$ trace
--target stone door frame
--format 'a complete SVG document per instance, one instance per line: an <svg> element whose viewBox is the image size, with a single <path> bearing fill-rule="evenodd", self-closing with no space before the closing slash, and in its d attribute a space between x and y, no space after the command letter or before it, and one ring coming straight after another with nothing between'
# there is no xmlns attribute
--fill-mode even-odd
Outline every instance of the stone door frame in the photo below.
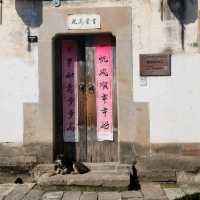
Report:
<svg viewBox="0 0 200 200"><path fill-rule="evenodd" d="M70 34L83 33L87 34L94 33L110 33L116 37L116 74L117 96L118 101L117 106L118 114L118 155L120 163L131 163L135 162L134 141L134 126L133 109L132 87L133 83L132 62L132 9L128 7L110 7L88 8L67 8L63 7L57 8L46 7L43 11L43 23L39 30L39 42L38 46L39 64L39 96L38 119L37 142L44 143L48 146L47 150L52 151L47 155L46 160L52 163L53 159L54 126L53 89L53 38L58 34ZM70 14L82 14L99 14L101 17L101 29L87 30L67 30L67 16Z"/></svg>

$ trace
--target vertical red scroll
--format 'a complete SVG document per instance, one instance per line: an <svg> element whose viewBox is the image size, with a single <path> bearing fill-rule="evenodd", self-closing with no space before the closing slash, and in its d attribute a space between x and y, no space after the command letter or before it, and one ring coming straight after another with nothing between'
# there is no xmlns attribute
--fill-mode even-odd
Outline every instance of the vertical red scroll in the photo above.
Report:
<svg viewBox="0 0 200 200"><path fill-rule="evenodd" d="M77 92L78 94L77 81L77 45L75 41L69 40L64 40L62 44L62 77L63 99L63 136L64 142L78 142L79 135L78 134L78 97Z"/></svg>
<svg viewBox="0 0 200 200"><path fill-rule="evenodd" d="M97 123L97 140L100 141L108 140L113 141L113 120L112 109L113 111L112 102L112 81L113 77L112 76L113 66L112 49L112 45L110 37L106 36L98 36L96 37L95 46L95 67L96 73L95 71L96 85L96 101Z"/></svg>

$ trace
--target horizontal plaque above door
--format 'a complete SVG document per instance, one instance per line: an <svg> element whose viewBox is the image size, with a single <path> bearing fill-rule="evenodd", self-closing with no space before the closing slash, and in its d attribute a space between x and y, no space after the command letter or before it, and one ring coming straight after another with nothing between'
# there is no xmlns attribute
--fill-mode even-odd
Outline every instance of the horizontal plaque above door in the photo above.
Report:
<svg viewBox="0 0 200 200"><path fill-rule="evenodd" d="M101 28L100 15L94 14L74 14L72 15L68 15L67 21L67 25L68 29L76 30L83 29L99 29Z"/></svg>

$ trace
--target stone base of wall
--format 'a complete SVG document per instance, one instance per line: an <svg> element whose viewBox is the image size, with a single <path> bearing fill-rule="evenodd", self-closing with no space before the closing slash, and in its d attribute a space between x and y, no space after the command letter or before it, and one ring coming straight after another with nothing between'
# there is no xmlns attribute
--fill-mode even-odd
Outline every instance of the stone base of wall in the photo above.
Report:
<svg viewBox="0 0 200 200"><path fill-rule="evenodd" d="M136 161L139 166L144 166L141 168L150 168L154 169L158 168L163 169L177 169L192 170L196 167L200 166L200 159L198 159L200 154L200 144L151 144L151 153L143 154L138 153L136 147L136 151L132 150L133 154L136 153L133 158L136 156ZM0 156L2 159L0 160L0 165L2 165L1 163L7 163L13 165L12 163L52 163L52 144L48 143L32 143L21 145L23 144L4 143L0 143ZM122 154L126 154L125 150ZM123 156L126 157L126 155ZM128 144L123 144L126 145Z"/></svg>
<svg viewBox="0 0 200 200"><path fill-rule="evenodd" d="M181 170L192 171L199 167L200 165L200 161L199 157L200 153L200 144L198 143L164 143L162 144L150 144L150 148L147 154L140 154L140 152L136 151L136 158L138 167L144 169L163 169L161 170L170 169L177 169Z"/></svg>
<svg viewBox="0 0 200 200"><path fill-rule="evenodd" d="M147 155L143 155L136 151L136 157L137 162L136 167L140 180L144 181L169 182L175 182L180 181L180 173L193 174L198 174L200 169L200 161L199 157L200 153L200 144L196 143L192 144L192 143L184 143L180 144L150 144L150 150Z"/></svg>
<svg viewBox="0 0 200 200"><path fill-rule="evenodd" d="M39 163L50 163L52 158L51 146L50 144L40 143L35 143L24 145L4 143L0 145L0 167L14 167L16 166L24 168L31 167Z"/></svg>
<svg viewBox="0 0 200 200"><path fill-rule="evenodd" d="M197 148L200 145L196 144L192 145L192 144L183 145L179 144L178 146L182 148L182 153L188 152L193 152L193 155L187 155L188 153L181 155L180 150L171 148L164 148L163 145L154 145L151 154L143 156L137 156L136 167L140 181L145 181L168 182L177 182L178 179L180 179L180 174L182 171L194 174L199 172L200 166L200 161L197 150L195 152L193 148ZM11 171L15 174L21 174L29 172L30 173L35 166L41 163L52 163L51 157L52 159L51 144L33 144L26 145L0 144L0 169L1 173L7 173ZM172 144L168 144L168 146L173 146Z"/></svg>
<svg viewBox="0 0 200 200"><path fill-rule="evenodd" d="M178 176L179 173L183 171L187 173L191 173L194 174L199 172L200 166L200 161L199 156L191 156L181 155L173 154L175 155L164 153L159 153L161 154L156 154L150 155L147 157L138 157L137 160L136 169L137 169L140 180L146 181L167 182L177 182Z"/></svg>
<svg viewBox="0 0 200 200"><path fill-rule="evenodd" d="M137 165L136 163L137 169L146 170L178 170L189 171L193 171L195 172L200 166L200 161L199 156L183 156L173 155L161 154L157 154L159 155L155 155L147 157L142 157L137 159Z"/></svg>
<svg viewBox="0 0 200 200"><path fill-rule="evenodd" d="M160 144L151 144L151 153L154 154L171 154L175 155L174 154L182 156L196 156L200 155L200 143L167 143L164 143Z"/></svg>

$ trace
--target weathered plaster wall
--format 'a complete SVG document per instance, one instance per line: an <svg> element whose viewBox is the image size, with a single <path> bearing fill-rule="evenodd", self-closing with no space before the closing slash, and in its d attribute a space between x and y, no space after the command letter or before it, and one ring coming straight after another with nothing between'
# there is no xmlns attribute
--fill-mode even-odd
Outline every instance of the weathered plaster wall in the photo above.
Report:
<svg viewBox="0 0 200 200"><path fill-rule="evenodd" d="M199 134L200 126L199 122L200 118L200 108L199 104L200 98L200 93L199 76L200 70L199 66L200 60L200 54L189 55L177 54L172 57L172 77L150 77L146 79L148 85L144 86L141 86L140 77L135 75L139 73L135 68L134 96L136 101L149 102L150 124L150 139L151 143L185 143L200 142L200 136Z"/></svg>
<svg viewBox="0 0 200 200"><path fill-rule="evenodd" d="M82 7L118 7L128 6L132 7L133 71L133 101L136 102L133 114L136 123L134 131L139 134L133 136L138 145L148 146L149 136L152 143L164 143L169 142L173 143L186 142L200 142L200 138L198 132L200 115L198 102L200 101L198 79L199 69L198 64L200 60L198 52L199 51L198 38L198 22L193 23L186 26L185 35L185 51L182 50L181 43L181 27L179 23L176 19L170 12L165 0L164 0L163 19L161 21L161 7L160 0L122 0L120 1L109 0L105 1L70 1L63 3L63 7L71 8ZM39 26L44 23L42 17L42 4L37 1L6 0L3 4L3 23L0 27L0 67L1 71L0 76L0 143L7 142L22 143L24 137L24 142L28 144L30 141L36 144L39 140L46 139L37 134L37 104L39 100L38 77L38 49L37 44L32 45L32 50L27 52L26 29L27 25L31 27L31 32L37 34ZM168 52L172 54L172 77L157 77L147 78L147 86L141 86L141 81L139 75L139 54L146 53L163 53ZM43 6L51 6L49 2L45 2Z"/></svg>
<svg viewBox="0 0 200 200"><path fill-rule="evenodd" d="M181 41L181 27L178 21L175 17L170 11L166 0L164 0L163 19L161 21L161 5L160 0L150 0L146 1L132 1L133 13L133 37L134 51L138 53L163 53L167 52L172 53L177 53L182 52ZM185 49L184 53L191 53L198 51L197 41L198 43L198 20L197 22L186 25L185 34ZM134 58L138 59L137 58L137 53Z"/></svg>
<svg viewBox="0 0 200 200"><path fill-rule="evenodd" d="M26 102L38 102L38 85L37 56L37 46L33 46L31 52L27 52L27 43L26 26L22 20L19 16L16 9L16 5L14 0L7 0L3 2L3 23L0 27L0 36L1 40L0 45L0 109L0 142L6 142L23 143L23 132L24 128L23 119L23 104Z"/></svg>
<svg viewBox="0 0 200 200"><path fill-rule="evenodd" d="M179 23L170 11L164 0L163 21L161 20L160 5L160 1L155 1L135 1L133 5L133 77L134 81L133 86L133 97L135 102L146 102L149 108L150 138L150 143L185 143L200 142L199 132L199 128L200 111L199 107L200 93L200 87L198 83L199 78L198 75L200 71L199 64L200 60L200 56L198 53L198 42L197 38L198 32L198 25L197 21L186 26L185 39L185 51L182 50L181 41L181 27ZM172 54L172 77L148 77L141 81L141 77L139 75L139 54L148 53L164 53L168 52Z"/></svg>

